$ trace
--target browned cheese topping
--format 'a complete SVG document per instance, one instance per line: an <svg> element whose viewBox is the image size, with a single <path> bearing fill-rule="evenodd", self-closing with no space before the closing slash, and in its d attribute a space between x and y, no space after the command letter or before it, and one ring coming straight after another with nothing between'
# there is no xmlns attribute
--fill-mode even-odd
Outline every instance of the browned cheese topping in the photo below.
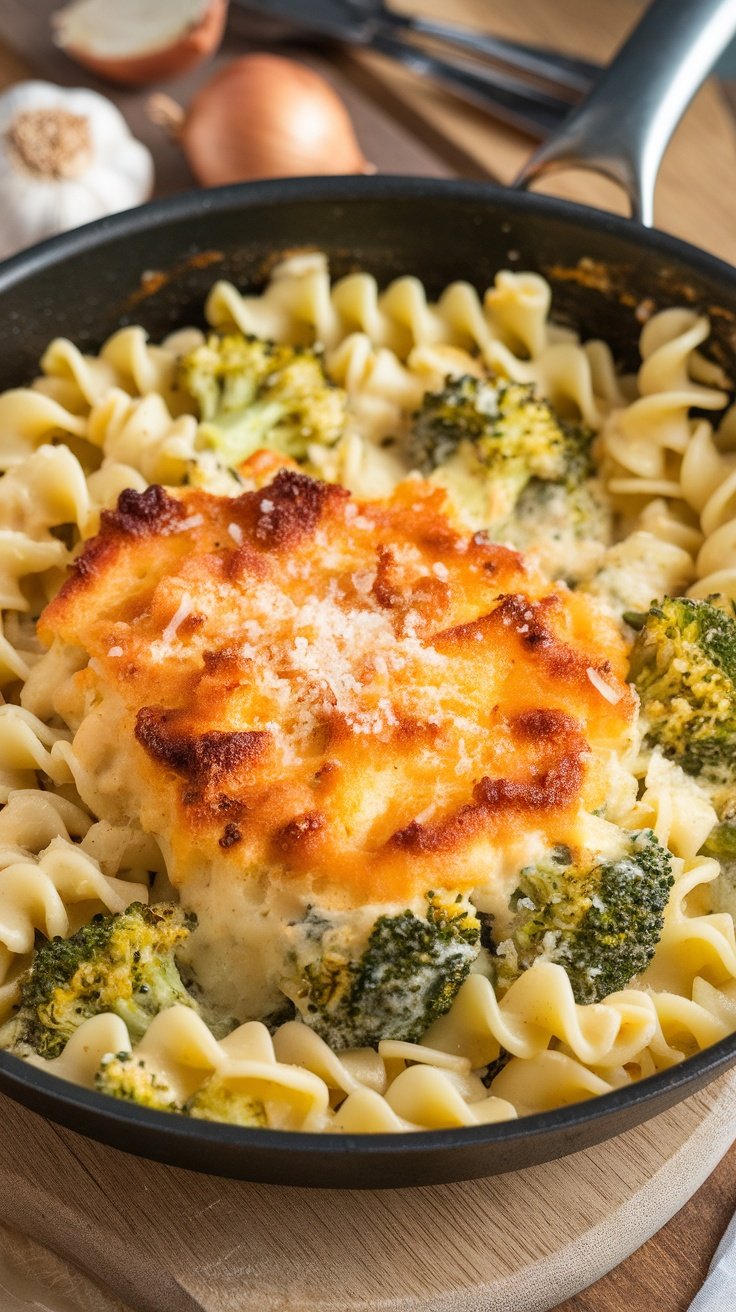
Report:
<svg viewBox="0 0 736 1312"><path fill-rule="evenodd" d="M443 491L417 479L406 480L386 501L361 503L341 489L282 466L268 484L232 499L190 489L126 491L78 560L73 575L41 617L40 634L83 648L92 660L76 677L89 693L121 698L120 752L128 753L142 802L155 797L175 857L194 850L231 864L233 874L269 869L275 879L309 881L315 890L341 890L352 903L401 900L426 887L468 889L480 883L488 852L527 830L569 843L581 805L591 811L605 801L604 751L619 744L634 714L634 697L624 680L627 654L615 627L585 598L551 586L511 549L458 533L444 514Z"/></svg>

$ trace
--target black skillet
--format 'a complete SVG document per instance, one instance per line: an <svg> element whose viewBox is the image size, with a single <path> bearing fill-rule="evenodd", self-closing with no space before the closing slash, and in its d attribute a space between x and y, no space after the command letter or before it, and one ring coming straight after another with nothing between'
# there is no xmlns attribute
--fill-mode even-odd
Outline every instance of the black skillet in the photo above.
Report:
<svg viewBox="0 0 736 1312"><path fill-rule="evenodd" d="M48 340L60 333L93 351L120 323L141 322L155 340L175 327L200 321L203 301L214 278L231 278L239 287L261 285L276 252L309 245L327 251L335 276L361 267L383 282L408 271L421 277L432 295L459 277L484 290L500 267L537 270L553 284L555 318L610 343L622 368L636 367L639 304L655 308L684 304L712 315L712 354L733 371L736 364L736 271L691 246L626 220L564 202L484 185L380 177L276 181L184 195L89 225L17 256L0 268L0 316L4 337L0 360L0 388L30 380ZM119 1148L168 1163L257 1181L347 1188L404 1186L474 1178L538 1163L595 1144L657 1114L694 1092L736 1062L736 1034L666 1072L603 1097L501 1125L393 1135L337 1136L245 1130L148 1111L77 1088L0 1052L0 1090L38 1113ZM526 178L563 160L584 162L625 184L637 218L650 223L655 171L666 140L693 92L736 28L736 0L659 0L585 104L529 164ZM151 281L142 275L153 270L166 274Z"/></svg>

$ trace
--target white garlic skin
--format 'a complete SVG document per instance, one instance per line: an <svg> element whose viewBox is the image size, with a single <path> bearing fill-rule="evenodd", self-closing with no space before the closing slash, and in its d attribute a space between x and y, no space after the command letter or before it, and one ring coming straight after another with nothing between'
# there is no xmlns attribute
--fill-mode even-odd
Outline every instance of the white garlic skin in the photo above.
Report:
<svg viewBox="0 0 736 1312"><path fill-rule="evenodd" d="M155 176L150 151L132 136L121 113L108 99L89 89L66 89L50 83L33 80L14 85L0 96L0 259L55 234L139 204L150 197ZM49 176L20 166L8 136L18 115L37 110L58 110L87 119L91 148L89 162L75 177Z"/></svg>

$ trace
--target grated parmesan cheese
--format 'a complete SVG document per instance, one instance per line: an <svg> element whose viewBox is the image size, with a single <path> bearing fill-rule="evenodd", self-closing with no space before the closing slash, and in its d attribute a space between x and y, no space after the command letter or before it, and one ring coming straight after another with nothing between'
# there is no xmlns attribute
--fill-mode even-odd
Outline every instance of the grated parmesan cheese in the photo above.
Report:
<svg viewBox="0 0 736 1312"><path fill-rule="evenodd" d="M192 600L190 595L185 592L175 613L164 630L162 635L162 639L165 644L170 644L176 636L178 629L183 621L192 612Z"/></svg>
<svg viewBox="0 0 736 1312"><path fill-rule="evenodd" d="M591 683L596 689L610 704L615 705L620 701L623 694L622 692L613 688L607 683L602 678L594 668L589 666L586 671L587 676Z"/></svg>

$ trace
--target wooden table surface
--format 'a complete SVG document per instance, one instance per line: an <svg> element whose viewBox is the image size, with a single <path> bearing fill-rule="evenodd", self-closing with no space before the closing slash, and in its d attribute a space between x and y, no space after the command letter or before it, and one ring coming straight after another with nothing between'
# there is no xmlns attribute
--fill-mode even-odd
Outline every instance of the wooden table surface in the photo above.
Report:
<svg viewBox="0 0 736 1312"><path fill-rule="evenodd" d="M327 71L349 102L366 153L383 171L510 180L531 144L523 136L489 121L488 117L387 64L376 56L331 55ZM736 1204L736 1145L690 1202L658 1234L606 1277L564 1304L557 1312L650 1312L684 1312L703 1279L715 1247ZM658 190L657 221L663 227L736 263L736 206L733 183L736 149L733 118L720 88L711 83L700 93L676 135L664 165ZM557 45L590 58L607 59L642 7L639 0L517 0L512 7L498 0L405 0L404 7L469 22L499 33ZM72 83L89 80L47 45L45 19L52 3L0 0L0 87L34 74ZM141 96L117 96L133 127L155 147L160 194L192 185L179 154L144 123ZM588 175L556 178L555 193L621 210L622 200L609 185ZM208 74L201 70L167 89L184 100ZM242 40L244 19L238 15L237 40ZM309 51L309 61L319 64L324 57Z"/></svg>

